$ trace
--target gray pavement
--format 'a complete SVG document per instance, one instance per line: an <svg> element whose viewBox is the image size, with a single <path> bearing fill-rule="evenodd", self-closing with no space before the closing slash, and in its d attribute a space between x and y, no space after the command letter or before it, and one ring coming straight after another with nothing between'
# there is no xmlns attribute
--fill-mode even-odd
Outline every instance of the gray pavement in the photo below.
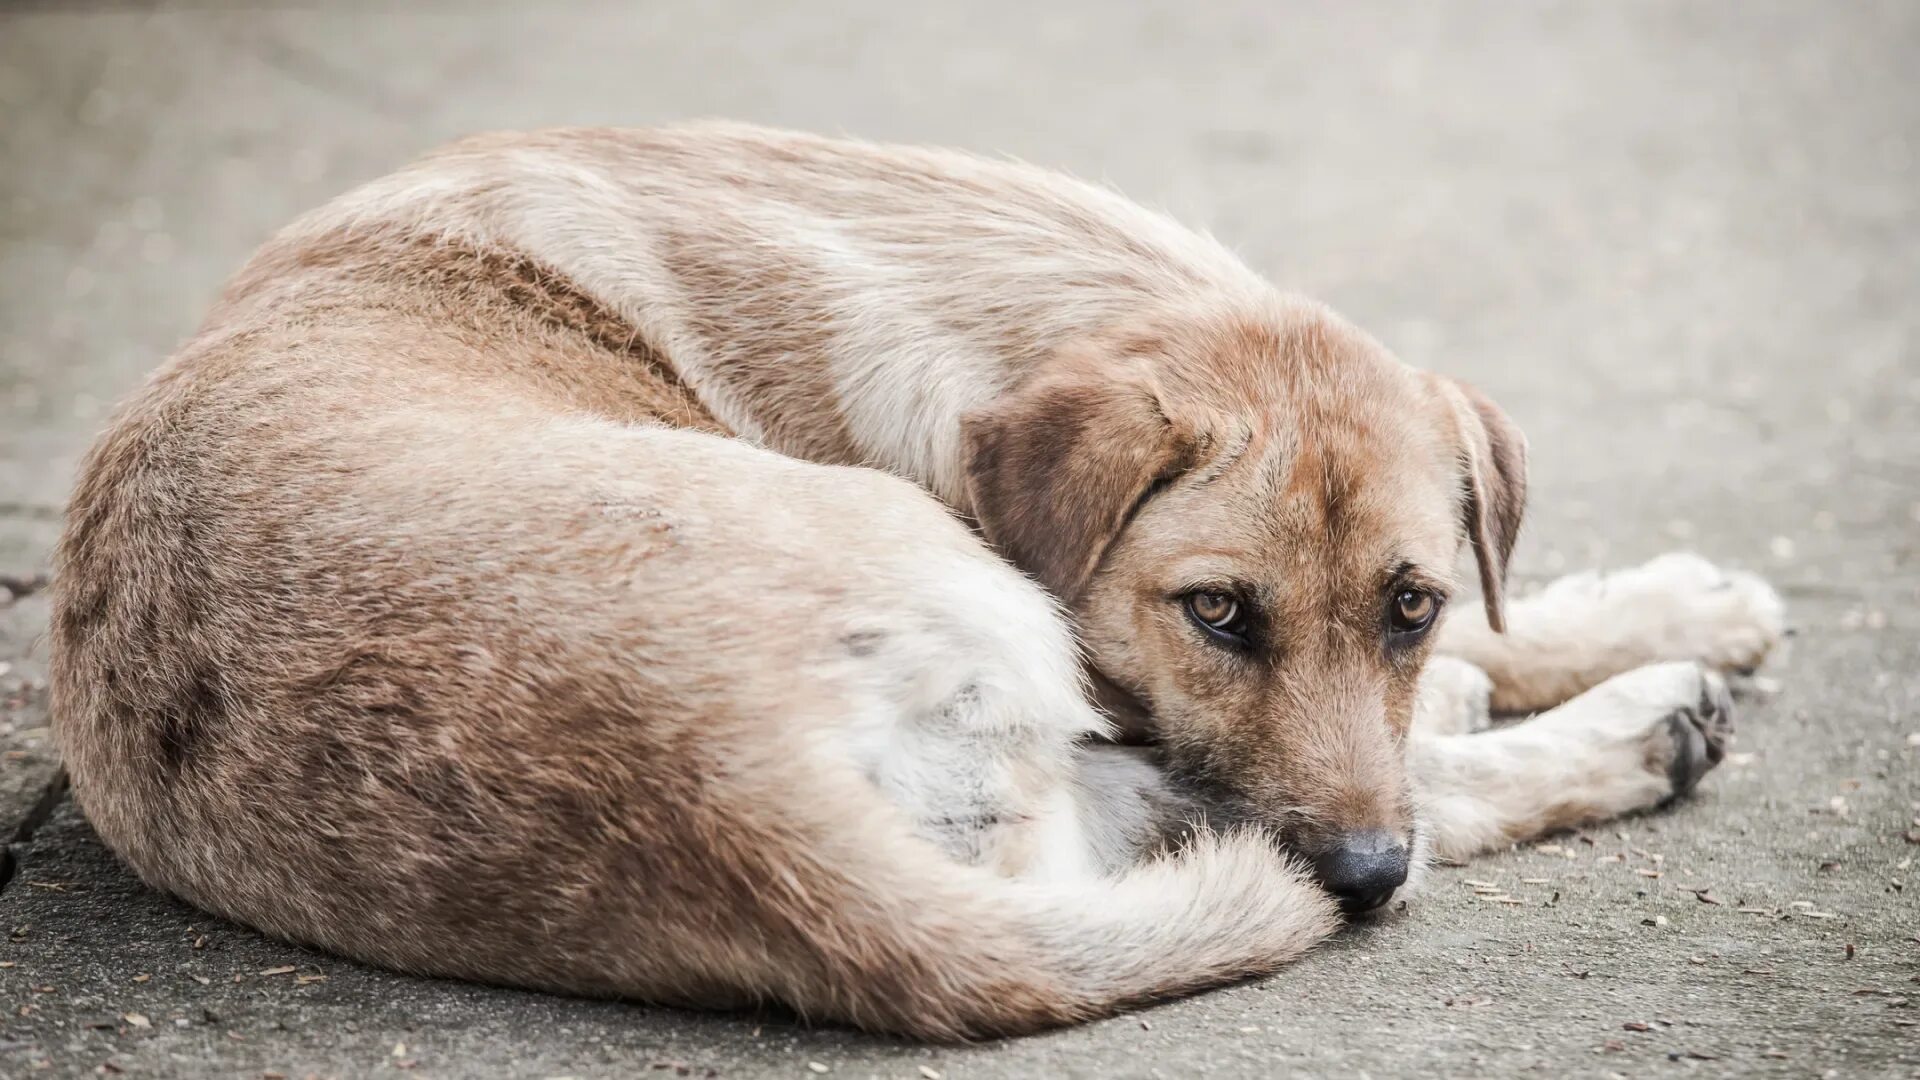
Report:
<svg viewBox="0 0 1920 1080"><path fill-rule="evenodd" d="M30 587L0 591L0 840L11 838L0 896L0 1075L477 1076L867 1076L1920 1076L1920 450L1920 6L1907 3L1363 4L988 2L775 4L276 5L0 4L0 576ZM711 1016L396 977L267 940L145 891L102 850L69 804L42 799L54 767L46 740L43 570L76 459L112 404L190 330L222 279L275 225L441 140L476 129L568 123L643 124L705 114L1004 152L1104 179L1220 234L1277 281L1327 299L1413 361L1476 380L1532 434L1535 499L1517 570L1523 583L1684 547L1768 574L1787 594L1798 637L1744 713L1737 755L1686 805L1444 871L1406 913L1350 932L1279 976L1041 1038L933 1050L763 1017ZM1496 882L1526 903L1489 904L1471 882Z"/></svg>

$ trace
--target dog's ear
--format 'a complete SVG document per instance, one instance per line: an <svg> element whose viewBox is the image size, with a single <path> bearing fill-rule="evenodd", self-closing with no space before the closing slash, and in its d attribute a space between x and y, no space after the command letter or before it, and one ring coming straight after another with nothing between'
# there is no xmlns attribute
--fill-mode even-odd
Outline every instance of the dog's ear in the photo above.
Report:
<svg viewBox="0 0 1920 1080"><path fill-rule="evenodd" d="M967 493L974 517L988 540L1013 562L1066 602L1077 599L1112 541L1148 495L1189 467L1198 449L1194 433L1168 416L1161 390L1146 372L1105 370L1078 364L1040 375L962 421Z"/></svg>
<svg viewBox="0 0 1920 1080"><path fill-rule="evenodd" d="M1434 382L1449 403L1459 435L1459 457L1464 476L1463 522L1476 559L1489 624L1496 632L1504 632L1504 586L1509 559L1522 522L1527 488L1527 446L1525 436L1505 413L1488 398L1466 383L1435 375Z"/></svg>

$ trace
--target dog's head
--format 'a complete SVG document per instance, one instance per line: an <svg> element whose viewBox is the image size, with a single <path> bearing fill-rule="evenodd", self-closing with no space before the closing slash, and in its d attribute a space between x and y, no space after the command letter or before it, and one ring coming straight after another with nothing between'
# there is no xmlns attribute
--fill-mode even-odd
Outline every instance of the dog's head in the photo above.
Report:
<svg viewBox="0 0 1920 1080"><path fill-rule="evenodd" d="M1403 366L1371 339L1317 306L1278 303L1269 311L1218 321L1172 319L1062 355L964 425L970 501L985 535L1072 607L1102 693L1147 712L1173 770L1228 816L1260 823L1314 863L1324 884L1355 910L1382 903L1404 879L1414 837L1413 807L1403 755L1418 679L1444 611L1459 590L1455 570L1463 543L1475 552L1488 618L1500 628L1503 578L1525 499L1525 440L1498 408L1465 385Z"/></svg>

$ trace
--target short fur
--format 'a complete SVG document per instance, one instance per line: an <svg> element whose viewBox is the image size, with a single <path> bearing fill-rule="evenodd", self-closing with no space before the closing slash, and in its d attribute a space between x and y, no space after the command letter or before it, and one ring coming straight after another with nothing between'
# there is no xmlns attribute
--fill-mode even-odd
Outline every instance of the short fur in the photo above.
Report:
<svg viewBox="0 0 1920 1080"><path fill-rule="evenodd" d="M1215 243L1101 189L1023 165L718 124L657 131L575 131L473 138L354 192L289 227L239 273L200 332L122 409L85 462L60 549L54 632L54 718L79 799L104 839L152 884L263 930L399 969L584 993L719 1006L777 1000L806 1015L937 1039L1027 1031L1275 968L1331 930L1334 909L1291 859L1366 827L1454 854L1657 802L1695 782L1723 741L1726 705L1698 664L1668 667L1506 733L1475 735L1490 700L1545 706L1652 659L1755 664L1779 630L1769 594L1668 619L1700 631L1577 659L1500 643L1568 638L1545 629L1576 602L1515 604L1512 635L1459 637L1493 680L1464 665L1421 692L1430 639L1384 647L1381 598L1406 582L1447 595L1460 548L1476 552L1490 630L1501 627L1502 584L1524 502L1524 440L1497 407L1449 379L1413 372L1323 308L1279 294ZM1176 597L1205 584L1244 590L1262 613L1258 650L1236 658L1196 635ZM1145 752L1095 745L1114 719L1148 724L1163 744Z"/></svg>

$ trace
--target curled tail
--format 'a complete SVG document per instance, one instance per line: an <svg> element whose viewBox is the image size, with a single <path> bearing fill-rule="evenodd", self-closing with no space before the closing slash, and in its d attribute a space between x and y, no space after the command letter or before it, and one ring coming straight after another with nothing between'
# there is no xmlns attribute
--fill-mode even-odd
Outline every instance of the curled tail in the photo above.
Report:
<svg viewBox="0 0 1920 1080"><path fill-rule="evenodd" d="M807 1012L823 1012L856 1024L936 1040L1015 1035L1114 1013L1121 1009L1273 971L1306 951L1340 925L1334 904L1261 835L1241 832L1201 836L1183 852L1147 863L1116 877L1065 883L1031 883L970 873L955 879L951 864L945 865L945 887L929 890L922 879L912 905L846 931L863 940L886 970L865 969L835 982L825 1001L802 992L787 995Z"/></svg>

